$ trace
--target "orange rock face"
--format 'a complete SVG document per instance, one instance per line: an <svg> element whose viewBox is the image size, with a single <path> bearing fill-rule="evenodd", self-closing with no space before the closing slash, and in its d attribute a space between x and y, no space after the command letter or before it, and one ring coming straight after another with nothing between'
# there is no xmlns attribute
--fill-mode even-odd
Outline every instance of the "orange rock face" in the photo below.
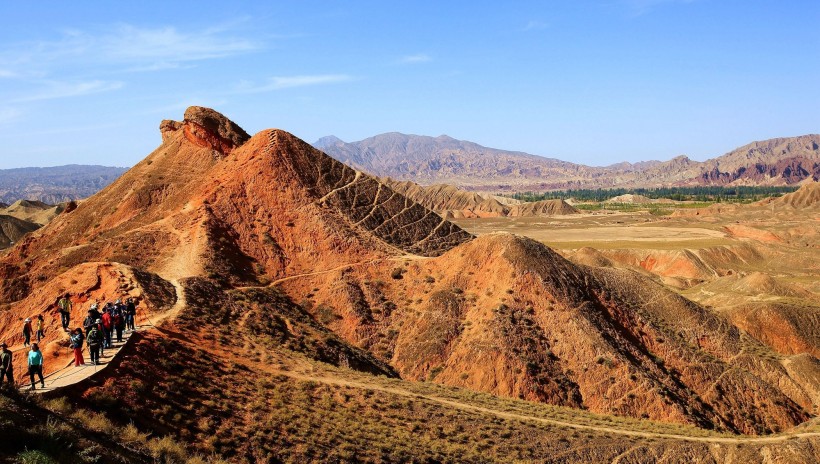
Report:
<svg viewBox="0 0 820 464"><path fill-rule="evenodd" d="M317 316L324 314L331 328L353 344L366 348L395 367L404 378L439 382L502 395L589 409L596 412L629 415L754 433L785 428L808 417L800 410L816 401L810 382L792 376L784 365L745 353L743 347L752 342L758 351L767 348L743 337L737 329L704 309L630 272L576 267L539 243L504 234L481 237L433 259L375 262L288 280L281 284L296 299L308 296ZM752 416L737 417L737 411L752 408ZM789 405L784 408L769 403L771 398Z"/></svg>

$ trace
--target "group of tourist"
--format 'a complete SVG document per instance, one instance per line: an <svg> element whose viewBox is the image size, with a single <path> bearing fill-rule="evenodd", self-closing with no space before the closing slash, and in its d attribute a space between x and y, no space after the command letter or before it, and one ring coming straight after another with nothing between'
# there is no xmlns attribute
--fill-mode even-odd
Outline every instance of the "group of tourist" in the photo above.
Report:
<svg viewBox="0 0 820 464"><path fill-rule="evenodd" d="M131 297L106 303L100 312L98 303L92 303L81 328L69 329L70 315L73 305L67 293L59 299L57 304L63 329L69 333L69 345L73 350L75 368L86 364L83 355L83 345L88 344L91 364L96 365L100 363L100 355L104 356L104 350L113 346L115 336L117 342L123 342L123 332L136 330L135 323L137 302ZM35 389L35 376L39 379L41 386L45 387L43 372L43 356L38 345L44 336L44 319L42 314L37 316L36 333L37 342L32 343L33 328L31 319L26 317L23 327L23 345L30 348L28 355L28 372L31 384L30 389ZM13 353L4 341L0 345L0 385L6 378L13 385L14 381L12 357Z"/></svg>
<svg viewBox="0 0 820 464"><path fill-rule="evenodd" d="M123 331L135 331L136 303L130 296L125 301L117 300L113 303L107 302L101 311L96 303L92 304L84 321L82 328L77 327L70 334L70 346L74 349L75 366L84 365L83 350L83 342L87 343L92 364L99 364L100 355L104 356L104 350L113 346L113 341L115 334L117 343L122 342Z"/></svg>

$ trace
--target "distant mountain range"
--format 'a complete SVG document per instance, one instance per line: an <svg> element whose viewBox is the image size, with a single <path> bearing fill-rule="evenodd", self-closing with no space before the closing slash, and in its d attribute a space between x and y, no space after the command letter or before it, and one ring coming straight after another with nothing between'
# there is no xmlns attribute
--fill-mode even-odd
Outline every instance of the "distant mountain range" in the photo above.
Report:
<svg viewBox="0 0 820 464"><path fill-rule="evenodd" d="M350 143L333 136L323 137L312 145L337 159L367 173L400 181L409 180L422 185L449 184L468 190L488 192L538 191L593 188L649 188L667 186L734 186L738 185L773 186L798 184L808 179L820 180L820 135L816 134L754 142L736 149L720 157L700 162L681 156L665 161L623 162L604 167L595 167L519 152L484 147L473 142L458 140L445 135L434 137L403 134L392 132ZM120 177L128 168L98 166L68 165L55 167L0 170L0 203L10 204L21 199L40 201L53 204L89 197Z"/></svg>
<svg viewBox="0 0 820 464"><path fill-rule="evenodd" d="M820 179L820 135L816 134L754 142L716 158L701 162L680 156L667 161L625 162L603 167L594 167L518 152L488 148L471 142L457 140L447 136L432 137L392 133L386 133L357 142L347 143L334 136L320 138L313 145L339 160L370 173L399 180L410 180L422 184L448 183L471 190L496 191L532 190L536 191L586 188L686 186L711 185L788 185L798 183L810 178L816 180Z"/></svg>
<svg viewBox="0 0 820 464"><path fill-rule="evenodd" d="M24 168L0 170L0 203L10 204L22 199L39 201L50 204L56 204L72 200L85 198L94 194L121 176L128 168L98 166L76 165L67 165L54 167L36 168Z"/></svg>

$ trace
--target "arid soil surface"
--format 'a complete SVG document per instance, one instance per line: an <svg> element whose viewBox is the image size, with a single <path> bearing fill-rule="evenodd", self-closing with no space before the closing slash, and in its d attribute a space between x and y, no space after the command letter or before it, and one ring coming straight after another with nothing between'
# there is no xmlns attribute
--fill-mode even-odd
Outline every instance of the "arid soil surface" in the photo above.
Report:
<svg viewBox="0 0 820 464"><path fill-rule="evenodd" d="M558 249L574 249L590 246L607 249L632 246L641 248L676 249L692 246L701 246L705 243L711 245L724 245L732 243L731 237L719 228L710 225L692 224L687 221L676 221L662 220L647 213L618 213L589 213L541 218L497 218L475 219L454 219L453 221L475 234L482 234L505 231L530 237Z"/></svg>
<svg viewBox="0 0 820 464"><path fill-rule="evenodd" d="M699 302L782 354L808 353L817 356L820 351L820 214L819 204L820 184L808 183L798 191L780 198L747 205L714 206L696 210L681 209L668 216L654 216L646 212L612 212L553 217L547 221L530 218L461 219L455 221L467 230L479 235L503 231L513 232L534 238L558 250L572 261L589 266L628 269L651 278L691 300Z"/></svg>

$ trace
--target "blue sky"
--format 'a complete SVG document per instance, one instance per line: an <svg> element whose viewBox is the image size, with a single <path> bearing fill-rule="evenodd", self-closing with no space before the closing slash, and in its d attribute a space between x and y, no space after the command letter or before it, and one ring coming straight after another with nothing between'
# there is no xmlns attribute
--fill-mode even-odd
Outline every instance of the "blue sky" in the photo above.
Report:
<svg viewBox="0 0 820 464"><path fill-rule="evenodd" d="M775 1L745 0L602 0L596 1L436 2L332 1L109 2L81 1L0 2L0 168L70 164L134 165L160 144L158 126L161 119L181 119L185 108L193 104L215 107L252 133L270 127L285 129L310 142L330 133L350 142L388 131L437 136L443 134L492 147L515 150L593 165L674 157L683 154L700 160L720 155L750 141L820 132L820 2L815 0Z"/></svg>

